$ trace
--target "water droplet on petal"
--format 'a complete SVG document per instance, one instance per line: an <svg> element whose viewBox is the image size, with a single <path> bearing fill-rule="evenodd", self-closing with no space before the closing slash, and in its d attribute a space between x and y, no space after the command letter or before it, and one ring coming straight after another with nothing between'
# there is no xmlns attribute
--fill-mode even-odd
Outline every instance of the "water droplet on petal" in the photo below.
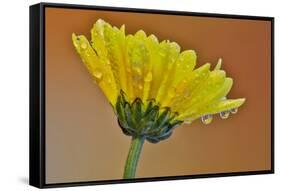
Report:
<svg viewBox="0 0 281 191"><path fill-rule="evenodd" d="M189 92L189 90L187 88L184 92L184 96L187 97L190 95Z"/></svg>
<svg viewBox="0 0 281 191"><path fill-rule="evenodd" d="M133 70L137 75L141 75L142 73L141 69L138 67L134 67Z"/></svg>
<svg viewBox="0 0 281 191"><path fill-rule="evenodd" d="M152 73L150 71L146 76L144 80L146 82L151 82L152 80Z"/></svg>
<svg viewBox="0 0 281 191"><path fill-rule="evenodd" d="M163 57L165 56L165 53L163 51L159 51L159 55Z"/></svg>
<svg viewBox="0 0 281 191"><path fill-rule="evenodd" d="M210 124L212 122L213 118L213 116L209 114L202 116L201 119L202 123L208 125L206 124Z"/></svg>
<svg viewBox="0 0 281 191"><path fill-rule="evenodd" d="M175 88L173 87L171 87L168 92L168 98L171 98L175 96L176 92Z"/></svg>
<svg viewBox="0 0 281 191"><path fill-rule="evenodd" d="M109 75L105 76L105 78L106 82L110 84L111 82L112 84L112 80L110 76Z"/></svg>
<svg viewBox="0 0 281 191"><path fill-rule="evenodd" d="M86 42L83 42L81 45L82 50L83 49L86 49L88 45Z"/></svg>
<svg viewBox="0 0 281 191"><path fill-rule="evenodd" d="M136 83L140 83L141 79L142 79L141 76L137 75L134 75L133 77L133 81Z"/></svg>
<svg viewBox="0 0 281 191"><path fill-rule="evenodd" d="M150 35L149 38L153 41L157 43L158 43L158 40L156 36L154 35Z"/></svg>
<svg viewBox="0 0 281 191"><path fill-rule="evenodd" d="M227 98L226 97L222 97L221 100L226 100Z"/></svg>
<svg viewBox="0 0 281 191"><path fill-rule="evenodd" d="M184 124L191 124L192 122L193 121L189 119L185 119L187 120L184 120Z"/></svg>
<svg viewBox="0 0 281 191"><path fill-rule="evenodd" d="M129 68L126 69L127 73L131 73L131 69Z"/></svg>
<svg viewBox="0 0 281 191"><path fill-rule="evenodd" d="M112 65L111 64L110 61L107 60L105 61L108 66Z"/></svg>
<svg viewBox="0 0 281 191"><path fill-rule="evenodd" d="M229 117L230 113L231 112L227 110L225 111L220 112L220 117L223 119L227 119Z"/></svg>
<svg viewBox="0 0 281 191"><path fill-rule="evenodd" d="M103 75L101 71L99 69L95 69L93 72L93 74L97 79L101 79Z"/></svg>
<svg viewBox="0 0 281 191"><path fill-rule="evenodd" d="M238 112L238 108L234 108L229 111L233 114L236 114Z"/></svg>
<svg viewBox="0 0 281 191"><path fill-rule="evenodd" d="M94 36L97 37L98 35L97 31L94 31Z"/></svg>

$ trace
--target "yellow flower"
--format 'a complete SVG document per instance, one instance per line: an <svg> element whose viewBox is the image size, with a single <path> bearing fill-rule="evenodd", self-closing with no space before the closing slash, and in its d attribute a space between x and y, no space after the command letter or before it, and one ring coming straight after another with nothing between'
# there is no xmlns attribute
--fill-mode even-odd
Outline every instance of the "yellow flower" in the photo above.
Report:
<svg viewBox="0 0 281 191"><path fill-rule="evenodd" d="M84 35L77 36L73 33L72 40L77 50L83 61L111 104L115 107L117 99L120 94L120 90L122 90L131 104L136 98L140 98L144 103L151 99L155 99L156 103L161 107L169 107L172 112L178 113L177 119L189 122L194 120L201 116L214 114L237 108L243 104L246 99L225 99L232 86L233 82L232 78L226 77L225 71L221 70L221 58L215 68L211 72L209 63L195 69L196 61L196 53L192 50L185 50L180 53L180 46L175 42L170 42L166 40L159 42L156 36L153 35L147 36L144 31L140 30L133 35L126 35L124 25L119 29L99 19L94 25L91 31L91 35L92 39L91 44Z"/></svg>
<svg viewBox="0 0 281 191"><path fill-rule="evenodd" d="M211 65L207 63L195 69L197 56L194 50L187 50L181 51L180 47L177 43L166 40L159 42L156 36L152 35L147 36L143 29L133 34L126 35L124 25L119 28L112 26L101 19L99 19L94 25L91 31L91 43L82 35L78 36L72 35L73 44L88 70L107 98L110 103L113 107L118 119L120 126L125 134L135 137L141 137L153 143L166 139L171 135L174 128L183 122L190 123L200 117L204 124L209 124L212 120L212 115L219 114L224 119L228 117L230 113L236 113L238 108L244 103L245 98L235 99L226 99L227 95L232 87L233 81L231 78L227 77L225 71L221 70L221 58L212 71ZM133 175L124 176L129 177Z"/></svg>

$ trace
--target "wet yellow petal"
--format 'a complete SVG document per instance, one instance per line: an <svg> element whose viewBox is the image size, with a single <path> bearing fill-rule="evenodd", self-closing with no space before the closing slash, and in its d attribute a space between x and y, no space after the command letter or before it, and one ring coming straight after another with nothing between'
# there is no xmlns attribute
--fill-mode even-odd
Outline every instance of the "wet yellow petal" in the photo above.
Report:
<svg viewBox="0 0 281 191"><path fill-rule="evenodd" d="M125 38L124 27L122 31L115 27L111 27L110 25L104 25L104 30L103 34L105 42L105 46L107 50L107 58L110 62L111 68L119 87L121 89L125 92L127 92L127 78L126 65L125 44ZM93 38L93 44L95 44L95 40Z"/></svg>
<svg viewBox="0 0 281 191"><path fill-rule="evenodd" d="M171 106L175 112L181 112L183 109L183 103L185 103L188 98L189 100L192 93L199 85L199 84L204 83L204 82L208 77L210 73L210 64L208 63L200 67L193 71L190 75L185 78L187 79L182 80L176 88L176 95L172 101Z"/></svg>
<svg viewBox="0 0 281 191"><path fill-rule="evenodd" d="M171 94L169 94L173 81L170 79L172 79L176 76L175 72L176 68L176 63L178 59L180 52L180 47L177 43L173 42L169 43L168 41L168 43L164 43L166 54L166 59L165 57L163 61L164 63L163 64L165 75L162 74L162 80L158 90L156 98L156 102L158 102L162 104L164 107L164 100L170 97L171 99Z"/></svg>
<svg viewBox="0 0 281 191"><path fill-rule="evenodd" d="M196 64L196 58L197 60L196 52L193 50L187 50L182 52L176 62L175 72L174 79L172 79L174 88L180 82L184 79L188 77L190 73L194 68Z"/></svg>
<svg viewBox="0 0 281 191"><path fill-rule="evenodd" d="M100 87L108 99L110 103L114 105L116 102L118 94L118 91L116 87L115 79L112 73L110 66L106 65L99 60L95 52L88 41L85 36L81 35L82 36L77 36L74 34L72 34L72 40L74 45L82 60L86 66L88 70Z"/></svg>
<svg viewBox="0 0 281 191"><path fill-rule="evenodd" d="M208 104L218 97L216 96L226 89L223 87L226 85L230 85L226 82L229 81L225 79L225 72L216 70L212 71L208 77L204 82L197 86L197 87L183 103L179 111L183 116L188 115L193 112L195 111L203 105Z"/></svg>
<svg viewBox="0 0 281 191"><path fill-rule="evenodd" d="M219 101L216 102L211 105L207 106L206 106L200 110L201 111L189 116L189 118L194 119L192 120L199 118L197 117L203 116L207 114L215 114L219 113L223 111L229 111L229 110L237 108L241 106L246 100L245 98L242 98L238 99L230 99Z"/></svg>

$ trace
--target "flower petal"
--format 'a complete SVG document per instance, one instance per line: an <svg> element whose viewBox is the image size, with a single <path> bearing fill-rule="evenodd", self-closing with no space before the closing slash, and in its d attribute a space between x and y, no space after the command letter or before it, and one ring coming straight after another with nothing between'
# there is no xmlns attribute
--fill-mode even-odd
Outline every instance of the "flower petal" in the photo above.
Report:
<svg viewBox="0 0 281 191"><path fill-rule="evenodd" d="M144 65L146 65L149 61L149 55L148 50L145 44L146 34L142 31L138 31L134 36L129 34L126 38L126 52L128 59L129 67L127 68L128 80L130 80L131 81L130 88L132 92L130 94L132 95L130 99L142 98L143 93L144 79Z"/></svg>
<svg viewBox="0 0 281 191"><path fill-rule="evenodd" d="M107 58L109 59L112 71L117 82L118 86L122 91L127 92L128 92L127 73L126 69L127 67L127 56L125 53L125 48L126 50L125 43L125 29L123 26L122 31L115 27L111 27L110 25L104 25L104 37L105 43L107 50Z"/></svg>
<svg viewBox="0 0 281 191"><path fill-rule="evenodd" d="M163 45L164 47L165 45L166 53L166 57L163 62L165 62L162 64L166 67L164 69L165 75L162 74L163 78L156 96L156 102L161 103L161 104L164 108L163 102L166 97L167 99L167 95L169 94L171 86L173 82L174 81L170 79L172 79L175 77L176 63L180 54L180 47L177 43L173 42L168 42Z"/></svg>
<svg viewBox="0 0 281 191"><path fill-rule="evenodd" d="M106 65L99 60L95 52L88 41L85 36L81 35L82 36L77 36L74 34L72 34L72 40L75 47L82 60L86 66L88 70L94 78L111 104L115 105L117 99L118 93L118 91L116 87L115 79L112 73L110 66Z"/></svg>
<svg viewBox="0 0 281 191"><path fill-rule="evenodd" d="M224 85L226 80L225 79L225 72L220 70L214 70L216 71L212 71L208 77L204 82L197 86L197 88L193 91L190 94L185 100L180 109L179 112L183 114L180 115L187 115L191 113L195 110L195 111L203 105L209 104L212 100L214 100L221 91L221 89Z"/></svg>
<svg viewBox="0 0 281 191"><path fill-rule="evenodd" d="M237 108L241 106L246 100L245 98L241 98L237 99L230 99L218 101L214 103L211 105L207 106L199 112L189 117L195 119L201 116L208 114L215 114L220 113L220 112L229 110Z"/></svg>
<svg viewBox="0 0 281 191"><path fill-rule="evenodd" d="M173 99L171 104L171 108L172 106L174 112L177 112L182 111L183 104L185 103L187 99L189 99L192 92L202 83L207 79L210 73L210 65L211 64L207 63L193 71L190 75L191 76L187 76L186 79L182 80L176 88L176 95Z"/></svg>
<svg viewBox="0 0 281 191"><path fill-rule="evenodd" d="M176 91L178 84L184 80L190 75L196 64L196 55L195 51L191 50L186 50L181 53L178 57L178 58L174 64L170 73L171 74L167 76L167 82L168 80L166 92L164 98L160 101L163 107L169 107L174 98L177 96Z"/></svg>

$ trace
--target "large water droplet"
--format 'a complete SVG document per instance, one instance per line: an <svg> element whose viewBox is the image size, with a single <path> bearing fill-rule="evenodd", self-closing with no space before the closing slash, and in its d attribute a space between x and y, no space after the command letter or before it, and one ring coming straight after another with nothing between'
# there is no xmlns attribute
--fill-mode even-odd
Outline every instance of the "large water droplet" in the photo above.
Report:
<svg viewBox="0 0 281 191"><path fill-rule="evenodd" d="M234 108L229 111L233 114L236 114L238 112L238 108Z"/></svg>
<svg viewBox="0 0 281 191"><path fill-rule="evenodd" d="M227 119L229 117L230 113L231 112L227 110L225 111L220 112L220 117L223 119Z"/></svg>
<svg viewBox="0 0 281 191"><path fill-rule="evenodd" d="M212 122L213 118L213 116L209 114L202 116L201 119L202 123L208 125L206 124L210 124Z"/></svg>
<svg viewBox="0 0 281 191"><path fill-rule="evenodd" d="M95 69L93 72L93 74L97 79L101 79L103 75L101 71L99 69Z"/></svg>
<svg viewBox="0 0 281 191"><path fill-rule="evenodd" d="M83 42L81 45L82 50L83 49L86 49L88 45L86 42Z"/></svg>

